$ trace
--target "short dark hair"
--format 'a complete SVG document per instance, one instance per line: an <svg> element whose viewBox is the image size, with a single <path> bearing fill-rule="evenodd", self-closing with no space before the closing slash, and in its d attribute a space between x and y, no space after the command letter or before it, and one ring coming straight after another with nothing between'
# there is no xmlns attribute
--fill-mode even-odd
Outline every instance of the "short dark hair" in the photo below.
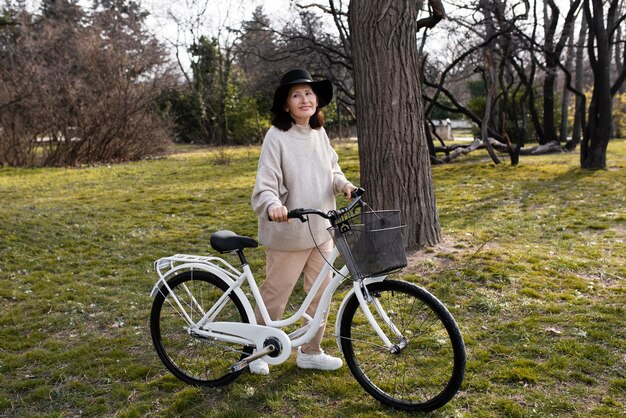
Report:
<svg viewBox="0 0 626 418"><path fill-rule="evenodd" d="M271 121L272 125L283 131L288 131L292 126L295 122L289 113L281 109L277 112L273 112ZM313 129L319 129L324 126L325 117L322 111L319 109L310 117L309 122L309 126Z"/></svg>

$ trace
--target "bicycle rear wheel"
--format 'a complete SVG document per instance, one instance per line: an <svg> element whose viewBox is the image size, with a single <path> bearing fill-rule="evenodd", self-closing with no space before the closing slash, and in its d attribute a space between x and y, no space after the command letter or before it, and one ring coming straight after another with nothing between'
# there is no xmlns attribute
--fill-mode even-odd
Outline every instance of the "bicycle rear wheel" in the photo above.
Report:
<svg viewBox="0 0 626 418"><path fill-rule="evenodd" d="M252 353L252 347L193 336L188 331L189 327L179 307L171 295L175 294L192 321L198 321L228 289L228 285L218 277L206 272L188 271L177 275L168 280L171 293L163 286L154 299L151 312L150 325L153 344L164 365L178 378L190 384L208 386L221 386L232 382L242 371L230 373L229 368L236 362ZM247 314L236 294L232 293L214 321L249 322Z"/></svg>
<svg viewBox="0 0 626 418"><path fill-rule="evenodd" d="M379 325L394 344L400 343L400 339L377 313L376 301L407 341L407 345L394 354L385 346L366 318L355 295L348 301L341 319L340 332L342 350L350 370L361 386L377 400L394 408L413 411L431 411L444 405L458 392L464 376L466 356L464 342L454 318L440 301L424 289L406 282L386 280L366 286L373 302L368 305Z"/></svg>

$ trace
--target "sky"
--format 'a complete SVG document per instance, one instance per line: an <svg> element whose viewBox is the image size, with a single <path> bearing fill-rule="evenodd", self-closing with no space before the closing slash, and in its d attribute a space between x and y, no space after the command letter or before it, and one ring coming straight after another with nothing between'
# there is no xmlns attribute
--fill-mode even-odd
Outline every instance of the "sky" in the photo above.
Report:
<svg viewBox="0 0 626 418"><path fill-rule="evenodd" d="M142 7L151 13L146 22L149 30L156 34L172 51L172 58L176 61L176 45L189 45L194 38L201 34L214 37L220 29L228 26L239 27L241 22L250 19L257 6L262 6L266 15L276 23L283 21L288 18L290 10L295 9L294 0L273 0L267 1L257 0L143 0ZM189 60L183 47L179 47L179 54L183 67L188 68ZM230 35L224 31L218 34L222 41L228 43Z"/></svg>
<svg viewBox="0 0 626 418"><path fill-rule="evenodd" d="M250 18L256 6L262 6L266 14L273 20L286 20L289 16L289 12L295 10L295 4L310 4L317 3L327 6L326 0L143 0L142 6L151 13L150 26L158 30L163 34L171 34L175 32L175 24L172 16L182 19L187 15L193 15L202 14L204 23L209 27L217 28L220 24L229 23L233 24ZM567 10L570 0L555 0L556 4L563 10ZM344 0L345 5L350 1Z"/></svg>
<svg viewBox="0 0 626 418"><path fill-rule="evenodd" d="M327 4L326 0L178 0L143 0L142 6L151 13L147 22L149 29L153 32L171 49L173 59L175 55L175 45L188 45L200 34L215 36L220 28L230 26L239 27L241 22L250 19L254 10L258 6L263 6L264 12L278 27L289 18L290 14L296 9L295 4L310 4L314 3ZM446 43L446 38L430 37L428 48L431 51L443 51ZM567 11L570 0L554 0L560 7L563 14ZM179 48L180 56L183 62L183 66L188 66L188 59L184 48ZM229 34L223 31L219 34L222 42L230 43Z"/></svg>
<svg viewBox="0 0 626 418"><path fill-rule="evenodd" d="M258 0L175 0L144 0L141 5L152 14L148 20L149 27L154 30L161 36L172 38L176 37L176 20L189 22L199 16L204 31L211 33L217 32L218 28L230 25L239 26L240 22L251 18L253 12L257 6L262 6L266 14L275 21L287 18L289 10L295 7L292 0L272 0L268 1Z"/></svg>

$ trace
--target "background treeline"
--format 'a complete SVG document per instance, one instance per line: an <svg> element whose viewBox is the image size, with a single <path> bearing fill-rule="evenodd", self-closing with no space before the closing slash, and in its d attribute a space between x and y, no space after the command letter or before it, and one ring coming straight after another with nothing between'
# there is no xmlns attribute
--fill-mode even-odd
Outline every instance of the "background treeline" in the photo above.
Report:
<svg viewBox="0 0 626 418"><path fill-rule="evenodd" d="M206 20L211 11L199 4L197 15L177 21L179 42L166 41L147 30L147 11L131 0L94 0L88 8L75 0L43 0L34 11L21 0L6 0L0 12L0 165L23 166L64 166L139 159L161 153L169 142L221 145L260 143L269 124L269 109L276 80L288 69L305 66L317 77L330 77L336 88L335 101L325 109L330 136L354 136L357 113L352 75L352 49L346 16L349 2L332 1L293 8L285 21L270 20L261 7L255 9L250 19L234 26L223 24L208 34ZM418 44L422 58L421 73L415 75L422 85L431 162L447 162L478 147L487 147L495 162L500 162L493 149L510 153L513 165L523 153L571 151L581 147L581 165L598 155L602 161L609 137L625 135L626 94L625 83L624 0L573 0L561 8L552 0L515 2L474 0L470 2L446 2L446 18L436 28L419 33ZM432 129L441 119L463 119L472 123L476 143L450 146ZM438 1L422 2L425 17ZM194 15L194 0L189 0L187 14ZM173 10L172 16L182 14L180 10Z"/></svg>
<svg viewBox="0 0 626 418"><path fill-rule="evenodd" d="M264 13L262 7L257 7L250 20L242 22L240 28L220 27L214 36L194 36L199 30L179 22L178 30L191 33L191 44L177 44L175 57L186 56L188 63L177 62L183 81L162 95L159 101L159 109L174 120L174 134L177 141L189 143L203 143L215 145L233 145L259 143L270 126L270 109L277 82L285 71L306 66L315 78L339 72L337 62L330 62L328 54L340 47L338 41L332 36L324 32L330 28L323 26L321 16L302 10L294 20L287 22L280 31L273 29L270 20ZM354 124L353 109L347 106L343 111L336 100L324 109L327 130L343 137L347 125ZM343 80L349 79L350 74L339 71ZM319 51L315 45L325 48L326 52Z"/></svg>
<svg viewBox="0 0 626 418"><path fill-rule="evenodd" d="M626 53L624 34L626 13L624 0L594 0L488 1L484 0L460 1L446 1L448 16L433 32L452 41L442 55L423 55L423 83L426 87L427 117L434 108L444 109L469 119L478 127L483 143L490 147L489 137L498 141L493 145L510 154L512 164L516 164L525 144L540 145L533 152L554 152L571 151L580 146L581 166L585 168L605 168L606 146L610 138L625 135L624 115L626 108ZM459 89L459 81L478 83L464 91ZM498 159L490 149L491 158L497 163ZM426 34L424 44L429 42Z"/></svg>
<svg viewBox="0 0 626 418"><path fill-rule="evenodd" d="M96 0L89 11L75 3L62 1L44 0L36 14L28 12L23 3L5 5L0 25L0 165L27 166L33 165L66 166L88 163L137 159L160 152L169 139L166 122L155 112L155 101L174 80L165 58L165 52L152 36L147 34L142 25L145 14L135 3L118 0Z"/></svg>
<svg viewBox="0 0 626 418"><path fill-rule="evenodd" d="M59 0L43 0L37 11L30 12L23 2L6 2L0 15L0 166L70 166L100 162L114 162L140 159L163 152L168 142L220 145L250 144L260 142L269 126L269 109L276 81L285 69L302 65L302 60L291 58L282 51L295 46L277 43L269 31L256 29L269 23L263 15L255 15L255 21L245 23L234 43L224 46L216 37L200 36L184 48L190 59L190 66L177 68L164 44L146 29L147 12L134 2L125 0L96 0L88 10L75 1ZM330 130L337 118L334 103L325 110ZM263 57L259 52L281 56L277 64ZM320 67L313 56L308 66L314 75Z"/></svg>

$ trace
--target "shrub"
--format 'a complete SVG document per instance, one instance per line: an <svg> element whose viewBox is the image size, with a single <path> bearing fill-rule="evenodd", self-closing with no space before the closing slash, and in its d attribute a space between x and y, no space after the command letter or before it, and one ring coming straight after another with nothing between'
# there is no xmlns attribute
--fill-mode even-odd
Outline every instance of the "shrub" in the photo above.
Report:
<svg viewBox="0 0 626 418"><path fill-rule="evenodd" d="M139 10L130 6L123 13L112 6L108 9L95 11L89 19L85 18L79 6L74 6L74 14L44 12L44 16L35 16L22 12L13 16L14 25L3 26L0 32L5 47L0 53L0 159L0 165L23 166L71 166L89 163L134 160L163 151L168 139L166 124L155 113L154 100L170 79L159 45L141 31ZM123 30L115 25L127 26Z"/></svg>

